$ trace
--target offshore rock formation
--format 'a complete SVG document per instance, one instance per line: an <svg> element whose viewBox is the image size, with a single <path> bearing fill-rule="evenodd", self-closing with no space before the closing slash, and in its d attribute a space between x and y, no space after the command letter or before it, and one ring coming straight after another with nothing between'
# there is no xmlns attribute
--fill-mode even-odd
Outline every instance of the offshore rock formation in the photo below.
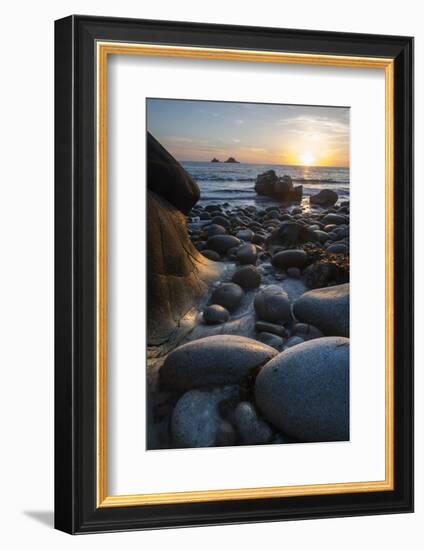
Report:
<svg viewBox="0 0 424 550"><path fill-rule="evenodd" d="M294 187L291 177L287 175L280 177L277 176L274 170L270 170L257 176L255 184L255 190L258 195L264 195L272 197L283 202L300 202L303 194L303 185Z"/></svg>

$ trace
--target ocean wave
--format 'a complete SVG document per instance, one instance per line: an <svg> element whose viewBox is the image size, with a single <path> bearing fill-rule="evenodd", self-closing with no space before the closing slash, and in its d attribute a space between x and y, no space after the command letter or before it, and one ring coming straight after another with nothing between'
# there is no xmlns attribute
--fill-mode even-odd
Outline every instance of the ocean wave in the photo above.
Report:
<svg viewBox="0 0 424 550"><path fill-rule="evenodd" d="M293 182L303 184L313 185L316 184L316 185L325 184L348 185L349 184L349 180L336 179L318 178L293 178Z"/></svg>
<svg viewBox="0 0 424 550"><path fill-rule="evenodd" d="M237 176L231 177L227 176L209 175L206 174L202 175L198 175L191 173L191 175L196 181L227 182L225 181L232 182L253 182L257 179L253 177L241 177Z"/></svg>

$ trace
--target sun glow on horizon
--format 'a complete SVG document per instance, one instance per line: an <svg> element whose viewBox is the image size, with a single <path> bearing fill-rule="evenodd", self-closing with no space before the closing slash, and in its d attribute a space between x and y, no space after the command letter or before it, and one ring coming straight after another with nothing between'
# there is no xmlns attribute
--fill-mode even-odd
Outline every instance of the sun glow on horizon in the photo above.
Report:
<svg viewBox="0 0 424 550"><path fill-rule="evenodd" d="M349 108L246 103L213 101L159 99L148 99L147 128L164 147L178 160L210 162L214 157L223 162L231 156L241 163L287 165L308 167L317 166L349 166Z"/></svg>
<svg viewBox="0 0 424 550"><path fill-rule="evenodd" d="M313 165L316 160L316 156L311 152L310 151L306 151L298 155L299 160L303 166L309 166Z"/></svg>

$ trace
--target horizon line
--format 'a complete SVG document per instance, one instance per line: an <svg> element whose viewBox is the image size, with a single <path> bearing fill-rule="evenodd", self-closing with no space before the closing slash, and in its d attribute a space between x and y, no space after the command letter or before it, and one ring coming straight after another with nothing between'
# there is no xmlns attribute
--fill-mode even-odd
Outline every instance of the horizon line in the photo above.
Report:
<svg viewBox="0 0 424 550"><path fill-rule="evenodd" d="M239 161L232 163L233 162L220 161L217 163L210 160L204 160L176 159L179 163L186 162L193 162L213 164L246 164L259 165L282 166L286 166L306 168L337 168L350 169L350 164L345 166L341 165L309 165L297 164L283 163L261 162L251 162Z"/></svg>

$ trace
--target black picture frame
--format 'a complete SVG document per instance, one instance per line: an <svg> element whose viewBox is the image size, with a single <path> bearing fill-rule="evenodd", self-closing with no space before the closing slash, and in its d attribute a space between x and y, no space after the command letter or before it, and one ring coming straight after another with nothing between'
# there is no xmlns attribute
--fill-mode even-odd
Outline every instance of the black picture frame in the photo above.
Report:
<svg viewBox="0 0 424 550"><path fill-rule="evenodd" d="M409 512L413 511L413 88L413 39L409 37L356 34L300 30L141 20L73 15L55 22L55 439L55 528L72 534L172 527L208 525ZM394 491L388 491L176 504L98 508L96 502L96 262L96 162L95 45L97 40L244 49L369 57L386 57L394 60L394 188L395 281L394 404L395 440Z"/></svg>

